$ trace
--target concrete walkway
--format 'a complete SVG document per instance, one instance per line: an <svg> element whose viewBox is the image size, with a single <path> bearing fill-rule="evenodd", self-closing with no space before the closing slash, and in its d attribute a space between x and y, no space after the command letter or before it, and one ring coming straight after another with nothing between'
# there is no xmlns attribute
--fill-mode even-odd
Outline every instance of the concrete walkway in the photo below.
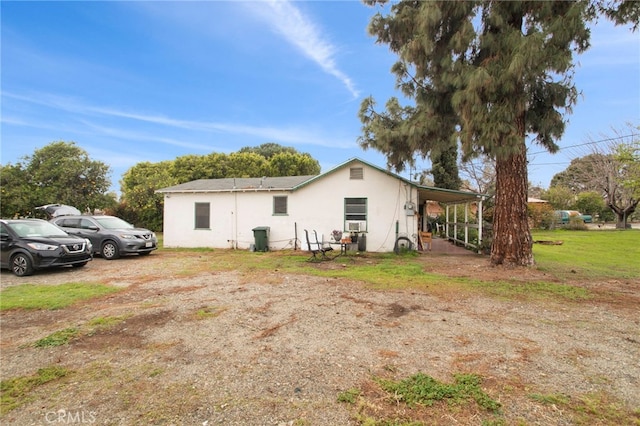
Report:
<svg viewBox="0 0 640 426"><path fill-rule="evenodd" d="M443 238L435 237L432 240L432 250L424 252L426 254L430 253L439 254L467 255L477 255L476 251L468 250L461 246L456 245Z"/></svg>

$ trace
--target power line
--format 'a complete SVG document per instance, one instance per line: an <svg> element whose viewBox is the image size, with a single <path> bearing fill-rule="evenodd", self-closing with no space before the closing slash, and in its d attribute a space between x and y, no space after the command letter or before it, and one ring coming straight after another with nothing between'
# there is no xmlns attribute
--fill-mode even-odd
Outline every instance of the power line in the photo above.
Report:
<svg viewBox="0 0 640 426"><path fill-rule="evenodd" d="M564 150L570 148L575 148L590 145L601 144L599 143L609 142L635 136L638 134L633 133L631 134L615 137L602 139L600 140L588 142L583 143L559 148L558 151ZM550 153L549 151L545 150L532 153L528 153L527 155L535 155L539 154Z"/></svg>
<svg viewBox="0 0 640 426"><path fill-rule="evenodd" d="M532 166L539 166L556 165L565 165L572 164L569 162L556 162L554 163L530 163L527 165Z"/></svg>

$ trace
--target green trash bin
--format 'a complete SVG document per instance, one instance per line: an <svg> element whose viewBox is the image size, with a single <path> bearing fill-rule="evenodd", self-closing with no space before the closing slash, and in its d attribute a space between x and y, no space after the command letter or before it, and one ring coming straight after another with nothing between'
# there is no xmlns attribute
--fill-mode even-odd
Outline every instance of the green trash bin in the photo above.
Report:
<svg viewBox="0 0 640 426"><path fill-rule="evenodd" d="M268 251L268 244L269 234L270 228L264 226L262 227L257 227L252 230L254 234L255 244L255 251L265 252Z"/></svg>

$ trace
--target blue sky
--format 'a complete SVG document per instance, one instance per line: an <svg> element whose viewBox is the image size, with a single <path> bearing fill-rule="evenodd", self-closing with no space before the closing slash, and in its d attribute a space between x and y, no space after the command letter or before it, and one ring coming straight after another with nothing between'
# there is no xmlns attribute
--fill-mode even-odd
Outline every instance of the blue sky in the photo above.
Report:
<svg viewBox="0 0 640 426"><path fill-rule="evenodd" d="M365 28L377 10L356 1L225 1L21 2L1 1L1 164L13 163L54 141L74 141L93 158L111 166L113 189L119 191L121 174L138 162L170 160L186 154L231 153L243 147L273 142L312 154L325 171L355 156L384 167L386 158L374 151L364 151L356 144L362 127L357 115L362 99L372 94L380 106L391 96L398 96L390 69L396 58L385 45L377 45ZM603 20L593 30L591 50L577 57L576 85L582 92L559 146L568 147L609 135L629 122L640 124L640 35L624 27L616 27ZM567 148L552 156L533 145L530 149L529 181L547 188L553 175L565 169L577 152Z"/></svg>

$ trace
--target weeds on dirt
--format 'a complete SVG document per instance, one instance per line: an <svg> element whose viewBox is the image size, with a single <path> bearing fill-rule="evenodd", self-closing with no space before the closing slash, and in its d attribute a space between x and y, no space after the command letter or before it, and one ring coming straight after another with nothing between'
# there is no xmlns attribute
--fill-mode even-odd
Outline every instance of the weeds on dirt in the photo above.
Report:
<svg viewBox="0 0 640 426"><path fill-rule="evenodd" d="M452 419L451 423L480 424L484 426L503 426L512 422L518 415L504 410L500 402L493 398L482 389L482 378L475 374L455 374L452 384L441 382L422 372L401 380L393 380L376 378L364 383L362 389L352 388L337 394L337 401L352 405L353 417L360 425L371 426L443 424L442 419L447 418ZM602 392L573 396L562 393L531 393L525 396L540 406L541 413L546 406L555 413L562 412L562 416L572 424L585 426L595 424L615 426L623 424L628 425L640 425L640 410L631 410L615 398ZM501 397L509 399L508 394ZM474 420L470 423L466 421L470 419Z"/></svg>
<svg viewBox="0 0 640 426"><path fill-rule="evenodd" d="M357 397L361 394L360 390L353 388L342 392L340 392L337 397L337 401L340 402L346 403L355 404Z"/></svg>
<svg viewBox="0 0 640 426"><path fill-rule="evenodd" d="M485 293L503 298L510 299L515 298L533 300L558 300L577 301L590 299L592 296L588 290L584 288L565 284L548 282L537 282L515 283L500 281L493 281L489 282L472 280L467 282L471 288L481 289Z"/></svg>
<svg viewBox="0 0 640 426"><path fill-rule="evenodd" d="M229 308L226 307L208 306L202 306L195 311L194 315L195 319L199 320L203 320L216 317L220 315Z"/></svg>
<svg viewBox="0 0 640 426"><path fill-rule="evenodd" d="M29 376L17 377L0 381L0 415L4 415L8 412L32 399L31 395L34 390L40 386L66 376L72 372L68 370L57 366L40 368L35 375Z"/></svg>
<svg viewBox="0 0 640 426"><path fill-rule="evenodd" d="M544 394L535 393L528 395L530 399L543 404L550 405L560 405L562 404L567 405L570 401L570 396L563 394Z"/></svg>
<svg viewBox="0 0 640 426"><path fill-rule="evenodd" d="M74 327L57 331L44 338L40 339L34 343L34 347L50 347L61 346L67 344L79 335L79 330Z"/></svg>
<svg viewBox="0 0 640 426"><path fill-rule="evenodd" d="M624 405L618 402L610 396L604 393L593 393L575 397L571 397L564 394L544 394L535 393L527 395L529 398L544 405L551 406L555 409L564 411L568 413L574 423L578 425L590 425L595 423L606 425L619 425L623 424L636 425L640 425L640 410L632 411L625 409Z"/></svg>
<svg viewBox="0 0 640 426"><path fill-rule="evenodd" d="M64 308L77 302L94 298L120 291L118 288L101 284L91 283L67 283L53 286L49 285L39 285L27 284L9 287L1 291L0 302L0 311L12 309L39 309L54 310Z"/></svg>
<svg viewBox="0 0 640 426"><path fill-rule="evenodd" d="M94 335L97 331L103 331L113 327L129 318L133 314L121 315L123 316L98 317L91 320L86 324L80 328L76 327L70 327L55 332L35 342L34 346L39 348L46 347L52 347L65 345L69 343L73 340L82 337L83 335L90 336Z"/></svg>
<svg viewBox="0 0 640 426"><path fill-rule="evenodd" d="M398 381L382 378L373 378L371 382L365 383L362 390L353 388L338 394L337 401L353 405L354 417L360 424L373 426L402 425L402 426L431 424L438 418L447 417L451 419L472 416L477 419L484 418L482 425L499 425L502 420L501 404L489 396L481 387L482 378L475 374L455 374L453 383L443 383L424 373L418 373L407 378Z"/></svg>
<svg viewBox="0 0 640 426"><path fill-rule="evenodd" d="M499 412L500 404L489 397L480 387L482 379L476 374L455 374L453 384L443 383L423 373L418 373L406 379L397 381L382 379L375 379L384 390L392 394L396 401L403 402L411 406L418 404L429 406L433 405L435 401L448 401L455 404L459 404L472 398L480 406L487 410L495 413Z"/></svg>
<svg viewBox="0 0 640 426"><path fill-rule="evenodd" d="M87 327L90 328L87 334L92 335L99 331L106 330L115 326L119 324L132 316L134 314L127 314L125 315L117 316L97 317L92 319L87 323Z"/></svg>

